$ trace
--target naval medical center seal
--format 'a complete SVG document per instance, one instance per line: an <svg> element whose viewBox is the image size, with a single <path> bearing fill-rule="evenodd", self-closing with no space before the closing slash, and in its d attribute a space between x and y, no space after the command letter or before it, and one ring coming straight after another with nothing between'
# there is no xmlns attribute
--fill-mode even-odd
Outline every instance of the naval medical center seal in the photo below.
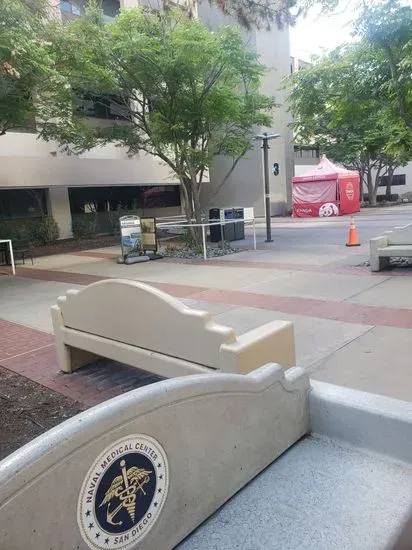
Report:
<svg viewBox="0 0 412 550"><path fill-rule="evenodd" d="M159 515L166 499L169 481L167 456L159 442L149 436L139 434L126 437L115 442L104 450L96 459L90 468L83 483L78 501L77 518L81 534L88 546L94 550L102 550L127 549L132 547L150 531Z"/></svg>

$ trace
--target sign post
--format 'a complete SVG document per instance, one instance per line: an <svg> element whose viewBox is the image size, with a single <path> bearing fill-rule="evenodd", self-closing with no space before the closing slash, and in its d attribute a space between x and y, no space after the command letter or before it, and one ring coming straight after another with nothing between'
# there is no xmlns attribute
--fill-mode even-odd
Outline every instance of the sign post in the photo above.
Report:
<svg viewBox="0 0 412 550"><path fill-rule="evenodd" d="M156 217L140 217L141 231L141 243L142 247L145 252L150 251L156 254L157 250L156 222Z"/></svg>
<svg viewBox="0 0 412 550"><path fill-rule="evenodd" d="M156 219L153 217L140 217L133 214L128 216L124 216L119 219L120 224L121 242L121 257L119 262L129 264L158 259L163 257L157 253Z"/></svg>
<svg viewBox="0 0 412 550"><path fill-rule="evenodd" d="M125 261L128 255L132 252L138 252L140 256L143 254L143 250L141 240L141 228L140 217L133 215L123 216L119 218L120 226L122 260Z"/></svg>

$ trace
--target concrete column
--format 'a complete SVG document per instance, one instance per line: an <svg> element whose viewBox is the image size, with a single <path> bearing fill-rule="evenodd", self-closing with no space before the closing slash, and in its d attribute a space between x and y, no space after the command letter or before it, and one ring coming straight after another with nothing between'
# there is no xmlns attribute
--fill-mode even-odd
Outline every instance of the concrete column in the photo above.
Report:
<svg viewBox="0 0 412 550"><path fill-rule="evenodd" d="M56 221L60 229L60 239L72 238L72 221L70 209L70 205L68 191L67 187L55 186L57 187L50 187L48 191L48 212Z"/></svg>

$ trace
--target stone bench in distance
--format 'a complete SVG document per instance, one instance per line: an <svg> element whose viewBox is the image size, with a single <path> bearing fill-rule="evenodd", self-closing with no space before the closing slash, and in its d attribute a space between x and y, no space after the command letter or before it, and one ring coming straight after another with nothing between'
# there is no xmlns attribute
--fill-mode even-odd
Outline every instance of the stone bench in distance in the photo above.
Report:
<svg viewBox="0 0 412 550"><path fill-rule="evenodd" d="M370 240L370 260L371 270L375 272L379 271L385 268L389 267L391 257L412 257L412 224L401 227L396 227L391 231L386 232L384 236L377 237Z"/></svg>

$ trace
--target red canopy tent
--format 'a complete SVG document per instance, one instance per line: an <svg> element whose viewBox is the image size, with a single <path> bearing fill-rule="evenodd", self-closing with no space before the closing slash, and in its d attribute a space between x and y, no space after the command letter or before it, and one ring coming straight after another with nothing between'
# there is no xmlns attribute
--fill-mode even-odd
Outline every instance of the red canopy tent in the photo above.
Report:
<svg viewBox="0 0 412 550"><path fill-rule="evenodd" d="M293 217L325 217L355 213L360 210L359 195L359 187L360 181L359 172L351 171L335 165L324 156L319 164L304 175L295 176L292 180Z"/></svg>

